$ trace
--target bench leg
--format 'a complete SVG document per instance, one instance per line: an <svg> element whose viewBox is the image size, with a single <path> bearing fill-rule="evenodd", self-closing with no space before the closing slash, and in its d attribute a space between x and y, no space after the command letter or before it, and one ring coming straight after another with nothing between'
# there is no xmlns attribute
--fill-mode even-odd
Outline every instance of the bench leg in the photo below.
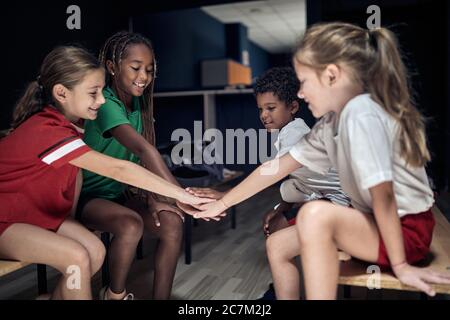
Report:
<svg viewBox="0 0 450 320"><path fill-rule="evenodd" d="M137 260L142 260L143 258L143 236L142 236L137 246L136 251L136 256Z"/></svg>
<svg viewBox="0 0 450 320"><path fill-rule="evenodd" d="M109 261L108 256L110 241L110 236L109 232L102 232L101 235L101 240L103 243L106 249L106 254L104 262L102 266L102 287L106 286L108 285L110 281L109 268Z"/></svg>
<svg viewBox="0 0 450 320"><path fill-rule="evenodd" d="M185 253L185 264L191 264L191 243L192 223L192 217L189 215L185 215L184 230L184 243L185 249L184 247Z"/></svg>
<svg viewBox="0 0 450 320"><path fill-rule="evenodd" d="M351 297L351 286L347 285L344 285L343 288L344 294L344 298L346 299L350 299Z"/></svg>
<svg viewBox="0 0 450 320"><path fill-rule="evenodd" d="M40 295L48 293L47 282L47 276L46 265L41 264L37 264L37 269L38 289L38 294Z"/></svg>
<svg viewBox="0 0 450 320"><path fill-rule="evenodd" d="M232 229L236 229L236 206L234 206L230 209L231 211L231 227Z"/></svg>

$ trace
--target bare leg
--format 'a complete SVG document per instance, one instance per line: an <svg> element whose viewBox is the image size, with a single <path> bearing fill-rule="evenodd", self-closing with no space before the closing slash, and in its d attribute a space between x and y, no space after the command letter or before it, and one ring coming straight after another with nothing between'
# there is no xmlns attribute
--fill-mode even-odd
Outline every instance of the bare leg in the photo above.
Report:
<svg viewBox="0 0 450 320"><path fill-rule="evenodd" d="M301 256L307 299L335 299L336 295L339 272L338 248L359 259L370 262L376 262L378 257L379 239L379 233L374 219L371 215L362 213L355 209L336 205L325 201L313 201L304 205L297 217L297 228L301 249Z"/></svg>
<svg viewBox="0 0 450 320"><path fill-rule="evenodd" d="M17 223L8 228L0 237L0 258L50 265L62 273L61 283L58 286L58 298L67 299L92 299L91 288L91 266L89 253L84 246L77 241L33 225ZM68 273L70 267L75 267L80 272L75 274ZM75 279L80 281L74 281L80 285L71 287L69 284Z"/></svg>
<svg viewBox="0 0 450 320"><path fill-rule="evenodd" d="M109 261L111 280L108 293L110 299L121 299L126 293L126 280L132 263L134 259L136 247L143 233L143 225L142 218L134 211L126 207L104 199L93 199L84 206L82 214L83 223L89 227L97 230L111 232L114 236L110 246L109 255Z"/></svg>
<svg viewBox="0 0 450 320"><path fill-rule="evenodd" d="M168 211L163 211L159 213L161 225L157 227L154 222L153 218L144 204L136 201L131 206L141 213L146 227L152 234L159 238L156 250L154 279L153 286L153 299L160 300L170 299L172 286L176 270L179 255L181 250L183 230L183 222L176 213Z"/></svg>
<svg viewBox="0 0 450 320"><path fill-rule="evenodd" d="M106 251L104 246L100 239L92 232L87 229L78 222L72 219L73 218L68 218L65 223L61 225L57 232L57 234L61 235L74 240L81 244L88 251L90 259L91 265L91 276L94 276L98 272L102 265L105 257Z"/></svg>
<svg viewBox="0 0 450 320"><path fill-rule="evenodd" d="M295 300L300 298L300 289L299 284L300 282L299 271L295 263L294 258L300 254L300 246L297 235L297 231L295 226L290 226L273 234L267 239L266 246L267 254L271 269L276 295L278 300Z"/></svg>

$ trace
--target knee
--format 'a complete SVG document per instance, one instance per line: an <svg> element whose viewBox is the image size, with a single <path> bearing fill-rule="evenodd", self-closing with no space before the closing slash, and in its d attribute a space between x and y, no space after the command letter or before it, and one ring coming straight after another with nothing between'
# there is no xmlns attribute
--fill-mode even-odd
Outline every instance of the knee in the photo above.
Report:
<svg viewBox="0 0 450 320"><path fill-rule="evenodd" d="M83 274L87 273L91 274L91 259L88 251L85 247L80 244L73 244L68 250L65 257L61 272L65 274L70 273L73 267L79 268L80 272Z"/></svg>
<svg viewBox="0 0 450 320"><path fill-rule="evenodd" d="M283 257L282 253L283 245L280 241L281 240L276 233L274 233L269 236L266 241L266 250L267 256L270 262L271 261L278 260Z"/></svg>
<svg viewBox="0 0 450 320"><path fill-rule="evenodd" d="M183 222L179 216L175 213L166 211L160 212L161 232L161 238L172 241L181 242L182 238L183 230Z"/></svg>
<svg viewBox="0 0 450 320"><path fill-rule="evenodd" d="M119 221L118 222L119 224L118 233L114 235L128 238L136 239L140 239L142 237L143 231L143 222L142 218L138 215L137 214L135 215L128 215L121 217Z"/></svg>
<svg viewBox="0 0 450 320"><path fill-rule="evenodd" d="M303 205L298 214L296 220L296 224L300 242L304 243L308 241L312 241L318 236L322 236L326 234L328 229L332 226L332 215L330 211L325 208L326 205L321 201L311 201Z"/></svg>
<svg viewBox="0 0 450 320"><path fill-rule="evenodd" d="M93 275L100 269L103 264L106 255L106 251L105 247L102 242L98 239L96 237L96 240L92 242L88 250L90 258L92 274Z"/></svg>

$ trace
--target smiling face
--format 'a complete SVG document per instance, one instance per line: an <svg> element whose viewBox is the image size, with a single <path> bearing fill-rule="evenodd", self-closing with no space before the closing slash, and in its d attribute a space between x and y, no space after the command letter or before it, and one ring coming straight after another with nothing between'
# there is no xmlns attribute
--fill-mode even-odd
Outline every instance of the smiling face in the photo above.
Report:
<svg viewBox="0 0 450 320"><path fill-rule="evenodd" d="M127 98L143 96L144 90L152 83L154 76L154 58L151 50L147 45L139 43L128 46L118 67L114 66L111 61L107 61L108 70L114 79L114 88L118 94Z"/></svg>
<svg viewBox="0 0 450 320"><path fill-rule="evenodd" d="M300 88L298 93L298 97L306 102L314 117L319 118L330 112L335 112L339 114L348 102L354 97L364 92L362 85L355 80L349 67L343 64L339 66L335 64L331 64L326 66L323 71L319 71L295 61L294 63L297 76L300 82Z"/></svg>
<svg viewBox="0 0 450 320"><path fill-rule="evenodd" d="M89 72L84 76L80 83L79 83L69 90L61 85L56 85L54 91L61 106L64 114L70 121L74 122L81 118L92 120L96 119L98 110L105 101L102 91L105 84L104 81L104 73L103 69L97 69Z"/></svg>
<svg viewBox="0 0 450 320"><path fill-rule="evenodd" d="M287 106L286 103L279 100L277 96L272 93L274 92L267 92L261 93L256 95L257 104L259 111L260 119L264 126L268 131L280 130L286 125L293 120L295 114L298 110L298 102L296 101Z"/></svg>

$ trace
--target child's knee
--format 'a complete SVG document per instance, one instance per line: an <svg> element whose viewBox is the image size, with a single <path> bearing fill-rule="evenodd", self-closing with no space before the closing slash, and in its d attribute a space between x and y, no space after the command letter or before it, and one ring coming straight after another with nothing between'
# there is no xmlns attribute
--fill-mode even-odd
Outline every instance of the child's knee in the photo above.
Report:
<svg viewBox="0 0 450 320"><path fill-rule="evenodd" d="M181 241L183 230L183 222L179 216L175 213L166 211L162 211L159 215L162 230L161 237L165 238L169 238L177 241Z"/></svg>
<svg viewBox="0 0 450 320"><path fill-rule="evenodd" d="M324 205L322 201L311 201L303 205L298 214L296 220L296 224L299 235L300 241L304 241L311 238L311 236L318 235L323 232L324 228L331 226L332 219L332 215L328 208L324 208Z"/></svg>
<svg viewBox="0 0 450 320"><path fill-rule="evenodd" d="M102 242L99 239L93 243L89 249L89 253L91 261L92 275L93 275L100 269L103 264L106 254L106 249Z"/></svg>
<svg viewBox="0 0 450 320"><path fill-rule="evenodd" d="M81 273L90 272L91 264L91 258L89 252L83 245L79 244L74 244L68 249L63 258L62 266L62 270L60 270L63 274L71 273L74 267L80 270Z"/></svg>
<svg viewBox="0 0 450 320"><path fill-rule="evenodd" d="M142 238L144 224L142 219L139 215L135 214L137 215L127 215L120 218L119 223L120 224L119 228L120 234L121 236L132 237L138 239Z"/></svg>
<svg viewBox="0 0 450 320"><path fill-rule="evenodd" d="M272 234L267 238L266 243L266 250L269 260L273 260L279 258L280 258L282 250L281 250L283 246L281 242L280 244L280 239L277 234Z"/></svg>

